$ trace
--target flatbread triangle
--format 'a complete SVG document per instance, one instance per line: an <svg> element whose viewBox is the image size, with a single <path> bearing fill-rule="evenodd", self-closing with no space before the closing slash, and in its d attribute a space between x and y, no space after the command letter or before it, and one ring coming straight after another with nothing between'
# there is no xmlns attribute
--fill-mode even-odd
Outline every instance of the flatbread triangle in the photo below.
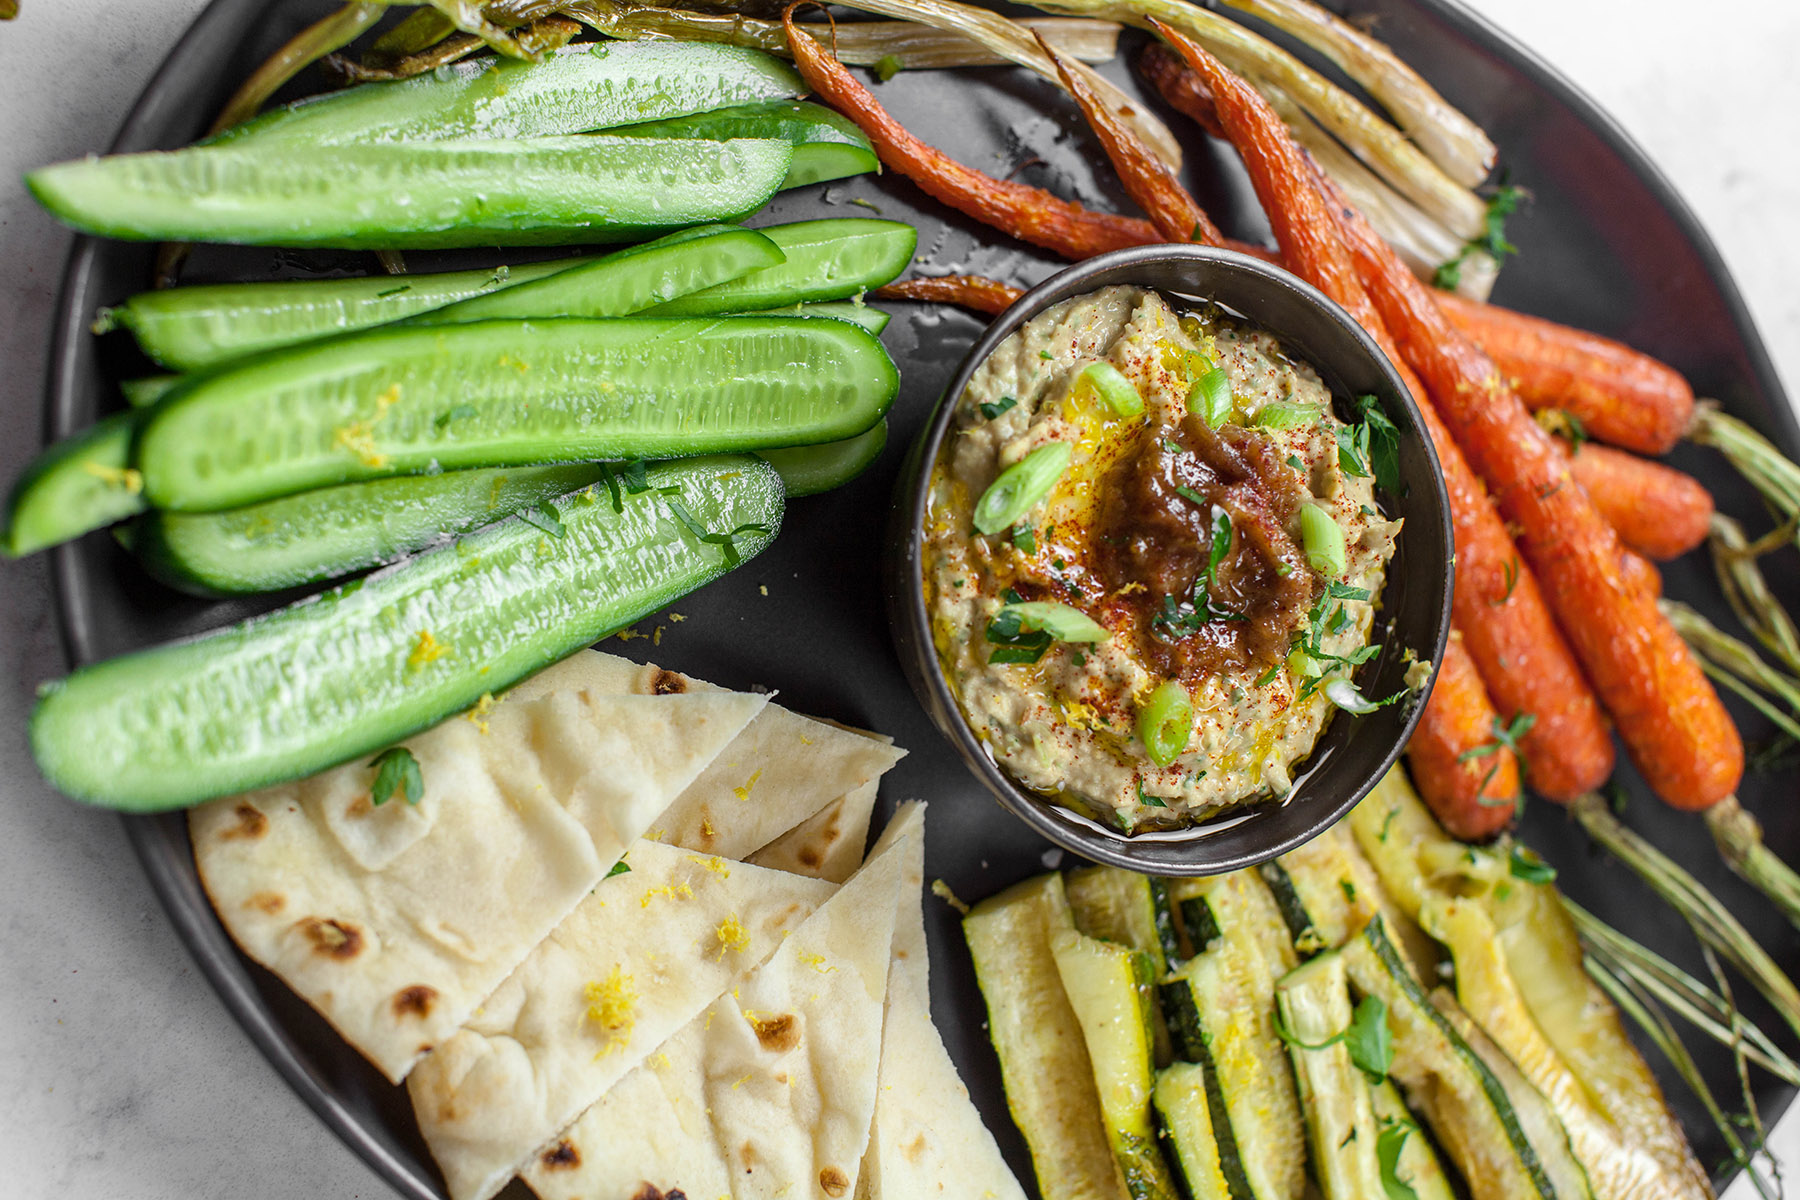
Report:
<svg viewBox="0 0 1800 1200"><path fill-rule="evenodd" d="M573 691L454 718L401 743L419 763L424 792L416 806L399 799L372 804L373 770L361 760L285 785L214 802L191 812L190 831L200 878L225 926L246 954L281 977L391 1080L400 1081L420 1057L455 1031L668 806L766 705L765 697L744 693L614 697Z"/></svg>
<svg viewBox="0 0 1800 1200"><path fill-rule="evenodd" d="M651 1052L784 943L783 938L839 890L831 883L725 860L642 840L625 857L631 871L602 881L489 998L467 1027L447 1039L407 1080L422 1133L445 1175L453 1200L484 1200L499 1190L535 1152L634 1069Z"/></svg>
<svg viewBox="0 0 1800 1200"><path fill-rule="evenodd" d="M774 957L695 1019L537 1156L523 1176L544 1200L638 1195L648 1183L661 1195L678 1190L694 1200L810 1197L843 1200L854 1188L873 1113L891 935L904 866L919 829L892 839L825 905L794 931Z"/></svg>

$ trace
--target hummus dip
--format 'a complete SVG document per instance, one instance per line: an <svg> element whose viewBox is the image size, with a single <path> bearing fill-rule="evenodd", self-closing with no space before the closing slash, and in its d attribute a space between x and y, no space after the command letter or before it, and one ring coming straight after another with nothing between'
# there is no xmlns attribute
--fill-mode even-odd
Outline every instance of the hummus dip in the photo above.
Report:
<svg viewBox="0 0 1800 1200"><path fill-rule="evenodd" d="M1400 522L1385 519L1376 503L1370 445L1389 427L1380 416L1345 422L1314 369L1285 355L1276 337L1213 311L1178 314L1158 292L1112 286L1049 308L999 345L957 400L951 428L933 472L924 537L924 589L939 659L975 735L1014 778L1048 798L1127 832L1187 825L1237 806L1286 795L1334 712L1401 697L1361 697L1349 678L1374 651L1369 634ZM1003 471L1054 442L1069 445L1067 465L1057 472L1061 446L1032 460L1054 468L1006 511L1012 523L996 530L990 488Z"/></svg>

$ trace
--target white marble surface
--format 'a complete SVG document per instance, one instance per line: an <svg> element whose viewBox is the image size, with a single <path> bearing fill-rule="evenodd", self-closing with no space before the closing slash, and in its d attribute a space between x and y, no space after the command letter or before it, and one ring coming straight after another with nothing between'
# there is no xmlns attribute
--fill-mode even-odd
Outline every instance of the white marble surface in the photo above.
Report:
<svg viewBox="0 0 1800 1200"><path fill-rule="evenodd" d="M390 1191L318 1124L239 1033L161 917L114 819L51 795L30 763L23 731L33 687L61 666L42 562L0 564L0 1075L0 1195L75 1200L190 1200L222 1196L288 1200L388 1196ZM1719 241L1792 393L1800 397L1800 243L1790 222L1800 207L1800 79L1790 61L1800 38L1800 7L1787 0L1740 0L1714 8L1675 0L1480 0L1475 6L1561 67L1617 116L1673 179ZM24 168L102 148L161 56L204 0L23 0L23 18L0 28L0 479L11 480L38 445L40 393L49 315L69 236L30 203L17 179ZM1787 1162L1800 1161L1799 1119L1776 1135Z"/></svg>

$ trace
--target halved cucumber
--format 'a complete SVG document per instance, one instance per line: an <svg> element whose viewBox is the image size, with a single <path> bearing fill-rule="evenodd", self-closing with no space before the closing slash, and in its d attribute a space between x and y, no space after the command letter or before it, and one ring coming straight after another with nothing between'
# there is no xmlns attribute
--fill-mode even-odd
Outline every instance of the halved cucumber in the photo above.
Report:
<svg viewBox="0 0 1800 1200"><path fill-rule="evenodd" d="M878 458L886 443L888 431L885 418L862 434L841 441L806 447L766 450L758 454L779 471L789 498L812 495L835 489L861 474Z"/></svg>
<svg viewBox="0 0 1800 1200"><path fill-rule="evenodd" d="M962 923L988 1016L988 1032L997 1054L1010 1113L1027 1141L1042 1200L1126 1200L1127 1193L1109 1143L1081 1025L1065 991L1050 945L1051 931L1070 922L1061 876L1053 873L1029 879L975 905Z"/></svg>
<svg viewBox="0 0 1800 1200"><path fill-rule="evenodd" d="M472 297L414 318L418 324L449 324L501 318L587 317L597 318L630 316L663 302L781 264L786 257L773 241L760 233L734 225L706 224L574 265L565 270L496 293Z"/></svg>
<svg viewBox="0 0 1800 1200"><path fill-rule="evenodd" d="M827 301L797 304L781 307L725 315L762 316L798 316L828 318L851 322L879 336L891 321L891 313L860 303Z"/></svg>
<svg viewBox="0 0 1800 1200"><path fill-rule="evenodd" d="M318 489L218 513L148 512L120 531L120 538L156 577L178 589L204 595L248 595L338 578L391 560L599 481L605 473L599 464L582 464L467 470L389 478Z"/></svg>
<svg viewBox="0 0 1800 1200"><path fill-rule="evenodd" d="M143 408L154 404L182 381L182 375L170 373L143 377L121 381L120 390L126 401L133 408Z"/></svg>
<svg viewBox="0 0 1800 1200"><path fill-rule="evenodd" d="M105 418L88 430L52 445L26 468L8 497L5 528L0 547L7 556L18 557L52 546L141 512L145 507L141 474L131 468L130 445L136 426L136 414L128 412Z"/></svg>
<svg viewBox="0 0 1800 1200"><path fill-rule="evenodd" d="M776 308L809 301L842 299L888 282L906 268L916 247L917 231L910 225L886 220L857 218L830 218L761 228L784 252L787 262L649 310L649 316L699 315Z"/></svg>
<svg viewBox="0 0 1800 1200"><path fill-rule="evenodd" d="M512 519L315 598L208 635L100 662L44 687L30 721L31 744L40 768L53 785L75 798L133 812L168 810L315 772L404 738L649 613L760 551L773 537L784 507L779 479L766 463L743 456L654 465L648 469L649 490L622 496L617 512L604 489L589 489L551 504L561 534ZM734 535L732 547L702 540L702 535Z"/></svg>
<svg viewBox="0 0 1800 1200"><path fill-rule="evenodd" d="M587 260L567 258L477 270L411 275L183 286L137 293L119 305L101 310L93 326L96 334L125 327L149 357L175 371L203 370L260 351L388 323L503 288L512 287L565 270ZM134 406L149 403L158 396L154 389L137 393L127 384L127 398Z"/></svg>
<svg viewBox="0 0 1800 1200"><path fill-rule="evenodd" d="M207 144L286 151L307 146L349 146L383 142L481 138L526 138L577 133L803 94L808 89L789 65L759 51L717 44L602 41L562 50L537 64L503 58L468 62L403 81L369 83L273 109L220 135Z"/></svg>
<svg viewBox="0 0 1800 1200"><path fill-rule="evenodd" d="M1179 1173L1189 1200L1235 1200L1223 1170L1220 1149L1215 1137L1208 1091L1208 1079L1205 1068L1198 1062L1177 1062L1159 1072L1152 1096L1166 1137L1173 1150L1173 1165Z"/></svg>
<svg viewBox="0 0 1800 1200"><path fill-rule="evenodd" d="M782 253L764 236L732 225L707 224L596 258L565 259L485 270L416 275L181 287L141 293L99 315L95 329L129 328L144 351L161 364L182 371L210 369L254 353L411 318L420 322L459 322L493 317L620 316L782 261Z"/></svg>
<svg viewBox="0 0 1800 1200"><path fill-rule="evenodd" d="M865 431L886 413L899 383L894 366L874 336L845 322L793 318L481 321L455 327L389 327L270 353L189 381L154 409L138 440L135 460L155 506L178 511L215 511L342 482L430 470L629 457L647 458L839 441Z"/></svg>
<svg viewBox="0 0 1800 1200"><path fill-rule="evenodd" d="M720 141L738 137L780 137L794 144L795 151L783 188L791 188L878 170L880 164L867 137L851 120L828 108L803 101L773 100L614 129L613 133L620 136L689 137Z"/></svg>
<svg viewBox="0 0 1800 1200"><path fill-rule="evenodd" d="M625 241L698 221L738 220L760 208L784 179L793 148L781 140L705 141L577 136L512 140L237 148L248 143L78 160L42 168L25 176L32 194L59 219L85 232L129 240L165 240L355 248L413 248Z"/></svg>
<svg viewBox="0 0 1800 1200"><path fill-rule="evenodd" d="M1128 1189L1134 1200L1175 1200L1174 1183L1156 1142L1152 1113L1154 1001L1151 990L1156 973L1147 953L1081 933L1070 923L1051 929L1050 947L1070 1005L1075 1012L1088 1053L1109 1138Z"/></svg>

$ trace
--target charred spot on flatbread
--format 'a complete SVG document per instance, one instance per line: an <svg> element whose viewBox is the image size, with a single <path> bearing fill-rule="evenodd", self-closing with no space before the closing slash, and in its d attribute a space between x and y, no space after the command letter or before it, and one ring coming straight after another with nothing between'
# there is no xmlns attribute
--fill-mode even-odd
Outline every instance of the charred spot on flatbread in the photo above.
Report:
<svg viewBox="0 0 1800 1200"><path fill-rule="evenodd" d="M346 807L344 812L345 818L356 819L368 817L375 812L371 794L365 792L355 797Z"/></svg>
<svg viewBox="0 0 1800 1200"><path fill-rule="evenodd" d="M219 836L221 840L258 840L266 834L269 823L267 816L259 809L247 801L242 801L233 810L238 822L221 832Z"/></svg>
<svg viewBox="0 0 1800 1200"><path fill-rule="evenodd" d="M848 1190L850 1181L846 1174L837 1167L828 1165L819 1171L819 1183L822 1190L829 1196L835 1198L844 1195Z"/></svg>
<svg viewBox="0 0 1800 1200"><path fill-rule="evenodd" d="M426 985L419 984L407 987L396 993L393 999L393 1009L397 1017L409 1017L424 1018L428 1016L438 996L436 989Z"/></svg>
<svg viewBox="0 0 1800 1200"><path fill-rule="evenodd" d="M300 922L301 933L312 943L315 954L339 960L348 960L358 955L362 950L364 939L362 931L354 924L334 919L312 917Z"/></svg>
<svg viewBox="0 0 1800 1200"><path fill-rule="evenodd" d="M927 1149L927 1142L924 1133L919 1133L912 1139L901 1146L901 1152L907 1161L915 1164L921 1161Z"/></svg>
<svg viewBox="0 0 1800 1200"><path fill-rule="evenodd" d="M578 1148L566 1138L561 1140L541 1153L540 1161L544 1168L554 1170L579 1168L582 1160Z"/></svg>
<svg viewBox="0 0 1800 1200"><path fill-rule="evenodd" d="M245 903L245 908L252 908L271 916L278 915L284 908L286 904L286 898L277 892L258 892L249 897Z"/></svg>
<svg viewBox="0 0 1800 1200"><path fill-rule="evenodd" d="M754 1017L749 1019L762 1048L773 1053L784 1053L796 1047L800 1040L799 1022L795 1014L781 1014L769 1017Z"/></svg>
<svg viewBox="0 0 1800 1200"><path fill-rule="evenodd" d="M648 1182L644 1182L641 1186L639 1191L632 1196L631 1200L687 1200L686 1194L678 1188L665 1192Z"/></svg>
<svg viewBox="0 0 1800 1200"><path fill-rule="evenodd" d="M689 685L687 678L679 673L659 668L651 680L651 695L665 695L682 694L688 691Z"/></svg>

